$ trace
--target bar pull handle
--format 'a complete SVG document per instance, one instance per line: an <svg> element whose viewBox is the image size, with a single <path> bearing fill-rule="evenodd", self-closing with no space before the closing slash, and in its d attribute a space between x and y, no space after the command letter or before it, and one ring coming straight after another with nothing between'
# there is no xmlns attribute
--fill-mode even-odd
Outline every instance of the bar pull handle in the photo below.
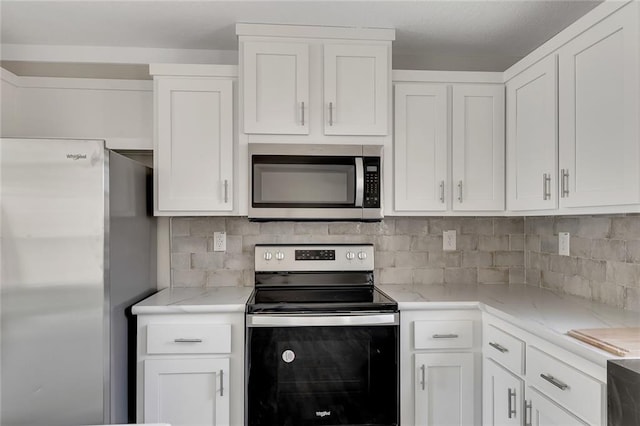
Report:
<svg viewBox="0 0 640 426"><path fill-rule="evenodd" d="M333 102L330 102L329 105L329 125L332 126L333 126Z"/></svg>
<svg viewBox="0 0 640 426"><path fill-rule="evenodd" d="M228 203L228 181L226 178L224 181L224 203Z"/></svg>
<svg viewBox="0 0 640 426"><path fill-rule="evenodd" d="M304 126L305 126L305 105L304 101L302 102L301 103L301 125Z"/></svg>
<svg viewBox="0 0 640 426"><path fill-rule="evenodd" d="M459 337L459 335L457 334L434 334L433 333L432 338L437 339L454 339Z"/></svg>
<svg viewBox="0 0 640 426"><path fill-rule="evenodd" d="M514 389L508 388L508 418L510 419L516 416L515 401L516 394L516 390Z"/></svg>
<svg viewBox="0 0 640 426"><path fill-rule="evenodd" d="M543 200L547 200L551 199L551 175L546 173L544 174L543 175Z"/></svg>
<svg viewBox="0 0 640 426"><path fill-rule="evenodd" d="M548 374L543 374L544 373L540 374L541 379L542 378L563 391L569 388L569 386L550 375Z"/></svg>
<svg viewBox="0 0 640 426"><path fill-rule="evenodd" d="M445 203L445 182L443 179L440 183L440 201L441 203Z"/></svg>
<svg viewBox="0 0 640 426"><path fill-rule="evenodd" d="M224 370L220 370L219 377L220 375L220 396L223 397L224 395L224 379L223 381Z"/></svg>
<svg viewBox="0 0 640 426"><path fill-rule="evenodd" d="M525 399L525 414L524 425L527 426L532 426L532 401L526 401Z"/></svg>
<svg viewBox="0 0 640 426"><path fill-rule="evenodd" d="M463 182L461 179L458 184L458 199L461 204L463 201Z"/></svg>
<svg viewBox="0 0 640 426"><path fill-rule="evenodd" d="M425 390L426 386L425 370L425 366L423 363L420 368L421 372L421 382L420 382L422 390Z"/></svg>
<svg viewBox="0 0 640 426"><path fill-rule="evenodd" d="M566 199L569 195L569 170L567 169L561 169L561 197Z"/></svg>
<svg viewBox="0 0 640 426"><path fill-rule="evenodd" d="M489 342L489 345L497 350L502 353L504 353L508 352L508 349L497 343L493 342Z"/></svg>
<svg viewBox="0 0 640 426"><path fill-rule="evenodd" d="M362 207L363 205L365 184L364 169L363 157L355 157L356 181L356 190L354 204L355 207Z"/></svg>
<svg viewBox="0 0 640 426"><path fill-rule="evenodd" d="M174 339L175 344L176 343L201 343L202 341L202 339L194 338L178 338Z"/></svg>

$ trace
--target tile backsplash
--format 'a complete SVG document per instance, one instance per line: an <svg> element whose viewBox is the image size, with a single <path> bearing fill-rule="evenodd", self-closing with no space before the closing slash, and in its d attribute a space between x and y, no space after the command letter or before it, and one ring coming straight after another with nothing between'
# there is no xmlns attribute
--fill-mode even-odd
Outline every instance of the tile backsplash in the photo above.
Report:
<svg viewBox="0 0 640 426"><path fill-rule="evenodd" d="M171 218L171 282L174 287L253 286L253 247L258 243L374 243L376 251L375 256L376 279L378 284L400 284L415 283L428 284L467 283L490 284L497 283L526 284L548 288L630 310L640 311L640 215L601 215L597 216L504 218L500 217L387 217L381 222L251 222L242 217ZM457 251L442 251L442 230L457 230ZM558 232L570 232L570 256L558 256ZM213 234L218 231L227 232L227 252L213 252Z"/></svg>
<svg viewBox="0 0 640 426"><path fill-rule="evenodd" d="M525 219L526 240L525 245L526 280L527 284L548 288L579 296L629 310L640 311L640 215L597 215L599 216L551 217L530 217ZM558 256L558 236L558 232L570 232L570 256Z"/></svg>
<svg viewBox="0 0 640 426"><path fill-rule="evenodd" d="M500 283L524 284L524 220L520 218L452 218L434 217L424 218L389 217L380 222L252 222L240 217L171 218L171 284L176 287L229 286L253 286L253 246L258 243L373 243L376 250L375 257L376 279L379 284L399 284L414 283L435 284L464 282L485 284ZM457 230L457 251L442 251L442 230ZM227 252L213 252L213 234L219 231L227 232Z"/></svg>

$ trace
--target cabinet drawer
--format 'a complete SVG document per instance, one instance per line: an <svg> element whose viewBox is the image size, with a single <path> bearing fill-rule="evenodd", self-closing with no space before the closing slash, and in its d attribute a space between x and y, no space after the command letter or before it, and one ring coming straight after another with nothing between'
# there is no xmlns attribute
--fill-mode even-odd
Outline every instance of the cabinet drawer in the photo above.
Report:
<svg viewBox="0 0 640 426"><path fill-rule="evenodd" d="M519 339L490 324L486 327L486 331L484 339L483 354L492 359L517 374L523 374L524 362L524 357L525 343Z"/></svg>
<svg viewBox="0 0 640 426"><path fill-rule="evenodd" d="M473 346L473 322L470 320L455 320L451 321L414 321L414 349L469 348Z"/></svg>
<svg viewBox="0 0 640 426"><path fill-rule="evenodd" d="M527 354L527 380L529 384L539 390L551 399L583 419L589 424L601 424L603 409L603 384L535 347L530 347Z"/></svg>
<svg viewBox="0 0 640 426"><path fill-rule="evenodd" d="M219 353L231 353L231 325L227 324L218 325L210 324L151 324L147 326L147 354L154 354Z"/></svg>

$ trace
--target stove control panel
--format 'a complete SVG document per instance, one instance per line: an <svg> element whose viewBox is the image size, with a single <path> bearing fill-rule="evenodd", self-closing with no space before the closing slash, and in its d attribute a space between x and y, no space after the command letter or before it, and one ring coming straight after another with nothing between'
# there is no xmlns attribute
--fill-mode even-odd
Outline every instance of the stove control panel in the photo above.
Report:
<svg viewBox="0 0 640 426"><path fill-rule="evenodd" d="M279 272L292 271L371 271L374 267L374 247L370 244L338 245L326 245L307 244L303 245L255 245L255 270Z"/></svg>

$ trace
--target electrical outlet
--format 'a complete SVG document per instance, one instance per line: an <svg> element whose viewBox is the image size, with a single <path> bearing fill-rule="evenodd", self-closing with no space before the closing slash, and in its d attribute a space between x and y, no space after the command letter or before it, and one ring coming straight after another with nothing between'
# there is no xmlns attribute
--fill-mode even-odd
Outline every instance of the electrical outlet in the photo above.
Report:
<svg viewBox="0 0 640 426"><path fill-rule="evenodd" d="M213 247L215 252L222 252L226 251L226 233L224 232L214 232L214 247Z"/></svg>
<svg viewBox="0 0 640 426"><path fill-rule="evenodd" d="M443 231L443 250L446 251L455 251L456 249L456 231L454 230L450 230L446 231Z"/></svg>
<svg viewBox="0 0 640 426"><path fill-rule="evenodd" d="M558 236L558 240L559 248L558 246L559 255L564 256L569 256L570 254L570 234L567 232L559 232Z"/></svg>

